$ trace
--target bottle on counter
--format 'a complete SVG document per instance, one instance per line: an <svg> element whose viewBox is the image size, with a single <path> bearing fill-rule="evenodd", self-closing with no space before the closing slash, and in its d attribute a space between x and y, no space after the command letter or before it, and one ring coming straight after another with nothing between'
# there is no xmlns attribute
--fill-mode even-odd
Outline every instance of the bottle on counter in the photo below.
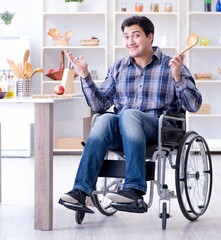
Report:
<svg viewBox="0 0 221 240"><path fill-rule="evenodd" d="M204 12L211 12L211 0L204 0Z"/></svg>

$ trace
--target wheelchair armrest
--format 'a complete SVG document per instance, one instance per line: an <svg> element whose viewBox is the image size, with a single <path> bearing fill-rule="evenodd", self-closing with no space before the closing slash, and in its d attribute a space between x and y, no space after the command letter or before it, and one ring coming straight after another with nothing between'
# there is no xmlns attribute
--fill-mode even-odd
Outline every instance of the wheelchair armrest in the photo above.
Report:
<svg viewBox="0 0 221 240"><path fill-rule="evenodd" d="M163 125L163 123L165 119L169 119L171 120L185 122L185 114L183 113L177 113L165 112L160 116L159 121L159 123L162 127Z"/></svg>
<svg viewBox="0 0 221 240"><path fill-rule="evenodd" d="M163 115L168 117L168 119L171 115L171 117L180 118L185 118L185 113L184 112L176 113L168 111L165 111L163 114Z"/></svg>

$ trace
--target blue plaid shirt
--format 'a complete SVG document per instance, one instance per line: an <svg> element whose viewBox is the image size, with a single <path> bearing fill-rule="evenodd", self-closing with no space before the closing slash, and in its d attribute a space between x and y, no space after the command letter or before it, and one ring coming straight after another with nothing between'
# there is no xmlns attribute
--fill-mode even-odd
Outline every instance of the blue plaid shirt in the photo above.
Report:
<svg viewBox="0 0 221 240"><path fill-rule="evenodd" d="M85 79L81 79L83 91L89 106L92 108L93 112L104 112L114 105L114 111L118 114L127 109L137 109L153 116L158 117L165 111L179 112L181 108L190 112L195 112L200 108L202 101L202 97L195 85L193 77L186 66L184 64L181 70L181 79L178 83L173 79L171 69L168 64L171 58L169 56L163 55L159 47L153 47L154 51L151 63L144 68L143 69L137 66L132 57L126 57L115 62L109 69L105 80L99 88L94 83L90 75Z"/></svg>

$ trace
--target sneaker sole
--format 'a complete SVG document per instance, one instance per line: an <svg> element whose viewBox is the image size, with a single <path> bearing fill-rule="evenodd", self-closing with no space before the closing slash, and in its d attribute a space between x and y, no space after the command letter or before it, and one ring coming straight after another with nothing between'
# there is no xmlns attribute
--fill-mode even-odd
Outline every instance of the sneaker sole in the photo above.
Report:
<svg viewBox="0 0 221 240"><path fill-rule="evenodd" d="M65 194L61 196L60 200L73 204L75 204L82 205L82 204L78 202L79 201L67 194Z"/></svg>
<svg viewBox="0 0 221 240"><path fill-rule="evenodd" d="M94 211L85 206L82 205L78 203L79 204L75 204L71 203L65 201L60 198L59 202L58 203L69 209L76 211L80 211L88 213L94 213Z"/></svg>
<svg viewBox="0 0 221 240"><path fill-rule="evenodd" d="M108 194L107 195L108 199L109 199L114 202L121 203L131 203L135 201L136 200L123 196L116 193L110 193Z"/></svg>
<svg viewBox="0 0 221 240"><path fill-rule="evenodd" d="M148 207L146 203L145 202L141 200L140 202L139 200L139 203L134 201L133 203L111 203L111 206L118 210L119 211L129 212L134 213L143 213L147 212Z"/></svg>

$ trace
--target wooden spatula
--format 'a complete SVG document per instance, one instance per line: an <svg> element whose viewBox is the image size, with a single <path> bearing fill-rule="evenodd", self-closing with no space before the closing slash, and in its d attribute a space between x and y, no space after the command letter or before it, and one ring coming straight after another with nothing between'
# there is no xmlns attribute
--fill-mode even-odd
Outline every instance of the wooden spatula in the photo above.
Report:
<svg viewBox="0 0 221 240"><path fill-rule="evenodd" d="M25 77L30 78L33 71L33 70L32 66L30 62L26 61L25 63L24 70L25 74L24 72Z"/></svg>
<svg viewBox="0 0 221 240"><path fill-rule="evenodd" d="M20 78L24 78L24 74L22 66L22 63L19 63L18 62L17 67L19 74Z"/></svg>
<svg viewBox="0 0 221 240"><path fill-rule="evenodd" d="M45 70L41 68L38 68L34 69L30 76L30 79L34 74L39 73L43 73L44 71Z"/></svg>
<svg viewBox="0 0 221 240"><path fill-rule="evenodd" d="M17 78L21 78L19 71L15 63L14 62L14 61L7 59L7 62L10 68L13 72L14 74Z"/></svg>

